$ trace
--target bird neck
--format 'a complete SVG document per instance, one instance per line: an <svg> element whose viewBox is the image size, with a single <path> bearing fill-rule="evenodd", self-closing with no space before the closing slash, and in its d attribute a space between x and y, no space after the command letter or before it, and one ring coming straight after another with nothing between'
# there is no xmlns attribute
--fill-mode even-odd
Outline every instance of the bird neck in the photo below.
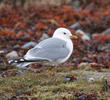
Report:
<svg viewBox="0 0 110 100"><path fill-rule="evenodd" d="M57 38L65 41L71 41L71 39L66 37L61 36L53 35L53 38Z"/></svg>

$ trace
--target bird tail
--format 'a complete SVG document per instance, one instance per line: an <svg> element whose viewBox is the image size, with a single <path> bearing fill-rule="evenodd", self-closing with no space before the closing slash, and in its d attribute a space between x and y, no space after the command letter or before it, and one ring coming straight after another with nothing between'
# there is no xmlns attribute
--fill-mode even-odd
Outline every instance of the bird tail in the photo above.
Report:
<svg viewBox="0 0 110 100"><path fill-rule="evenodd" d="M26 60L23 58L19 58L15 59L12 59L7 62L10 64L12 64L19 68L26 69L28 68L26 66L31 64L35 62L33 62L28 60Z"/></svg>

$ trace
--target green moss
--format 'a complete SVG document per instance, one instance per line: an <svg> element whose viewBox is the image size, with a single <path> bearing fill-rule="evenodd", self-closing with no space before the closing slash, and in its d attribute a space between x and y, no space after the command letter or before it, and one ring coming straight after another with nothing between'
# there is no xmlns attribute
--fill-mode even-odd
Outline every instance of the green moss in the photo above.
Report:
<svg viewBox="0 0 110 100"><path fill-rule="evenodd" d="M5 97L7 97L4 100L10 96L16 95L19 91L30 91L31 93L30 99L32 97L37 97L41 100L44 100L48 98L52 98L54 100L61 100L64 96L70 100L72 99L73 95L69 93L72 93L74 91L81 91L86 93L90 93L94 91L100 92L102 89L103 83L103 79L101 80L90 83L87 82L87 80L83 80L82 77L83 77L82 73L83 72L78 70L74 71L69 71L69 70L66 72L63 71L57 72L56 76L57 77L53 76L53 72L51 70L50 73L48 73L46 71L39 73L35 73L30 71L25 74L18 75L9 77L3 77L5 78L0 77L0 96L7 94ZM72 76L72 75L78 78L79 79L72 81L74 82L67 82L64 80L65 76ZM21 94L17 97L23 96L26 94ZM110 96L110 94L107 94L107 96ZM104 96L100 96L101 99ZM60 69L59 67L58 71ZM56 81L55 79L56 77Z"/></svg>

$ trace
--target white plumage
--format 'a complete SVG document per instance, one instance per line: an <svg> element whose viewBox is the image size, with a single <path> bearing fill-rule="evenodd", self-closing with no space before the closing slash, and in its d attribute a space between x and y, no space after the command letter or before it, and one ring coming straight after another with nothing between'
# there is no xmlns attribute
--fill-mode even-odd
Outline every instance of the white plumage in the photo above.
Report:
<svg viewBox="0 0 110 100"><path fill-rule="evenodd" d="M24 58L17 59L12 61L11 59L10 63L17 63L17 67L21 68L25 68L25 66L26 66L33 63L37 62L41 61L39 62L45 61L49 64L56 65L62 63L63 63L68 60L68 59L72 53L73 49L73 44L71 38L72 34L71 33L68 29L64 28L60 28L56 29L52 37L42 41L33 48L29 50L28 51L24 57Z"/></svg>

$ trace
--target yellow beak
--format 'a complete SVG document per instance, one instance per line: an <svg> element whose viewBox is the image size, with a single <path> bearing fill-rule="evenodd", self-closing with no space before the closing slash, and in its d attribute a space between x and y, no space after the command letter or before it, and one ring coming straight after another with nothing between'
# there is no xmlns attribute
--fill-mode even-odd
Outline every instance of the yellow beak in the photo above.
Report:
<svg viewBox="0 0 110 100"><path fill-rule="evenodd" d="M69 38L73 39L77 39L79 38L75 35L73 35Z"/></svg>

